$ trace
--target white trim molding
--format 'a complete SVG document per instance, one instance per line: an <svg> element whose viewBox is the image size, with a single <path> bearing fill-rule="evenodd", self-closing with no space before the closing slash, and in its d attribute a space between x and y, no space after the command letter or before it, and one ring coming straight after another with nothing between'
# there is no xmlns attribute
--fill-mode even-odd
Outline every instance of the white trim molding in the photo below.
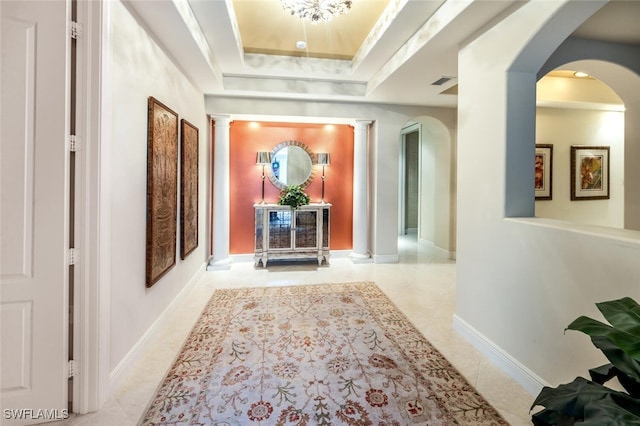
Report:
<svg viewBox="0 0 640 426"><path fill-rule="evenodd" d="M397 254L390 254L386 255L373 255L373 259L374 263L380 264L387 263L398 263L399 261L399 255Z"/></svg>
<svg viewBox="0 0 640 426"><path fill-rule="evenodd" d="M453 329L468 341L476 348L487 357L503 371L523 387L527 391L532 395L537 395L544 386L551 386L547 382L510 355L469 324L454 314L453 319Z"/></svg>
<svg viewBox="0 0 640 426"><path fill-rule="evenodd" d="M436 246L433 242L425 239L419 238L418 243L423 246L428 247L432 252L445 257L450 260L455 260L455 252L449 251L440 247Z"/></svg>
<svg viewBox="0 0 640 426"><path fill-rule="evenodd" d="M73 413L83 414L100 409L108 397L110 298L111 241L110 150L104 148L103 141L110 141L111 117L111 32L111 3L102 1L89 2L78 2L77 21L83 24L83 34L77 41L77 77L76 134L84 144L76 153L76 248L82 252L82 260L76 267L75 306L73 338L74 342L73 357L77 365L77 374L73 380Z"/></svg>

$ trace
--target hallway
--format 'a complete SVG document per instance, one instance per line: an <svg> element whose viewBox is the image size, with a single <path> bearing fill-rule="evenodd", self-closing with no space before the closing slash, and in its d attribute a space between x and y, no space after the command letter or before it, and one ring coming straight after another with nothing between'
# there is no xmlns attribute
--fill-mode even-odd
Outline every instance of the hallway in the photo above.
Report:
<svg viewBox="0 0 640 426"><path fill-rule="evenodd" d="M394 264L354 264L347 258L332 258L330 266L319 266L315 263L270 264L268 268L254 268L253 262L239 262L232 265L231 270L206 272L185 297L181 307L152 339L150 348L138 362L137 367L123 382L99 412L74 417L56 424L65 425L136 425L158 384L168 369L200 312L215 289L249 287L264 285L272 286L310 284L331 282L374 281L427 338L503 416L512 426L530 425L529 407L534 398L490 362L451 328L452 318L455 306L455 284L456 264L417 242L414 234L400 237L399 244L400 263Z"/></svg>

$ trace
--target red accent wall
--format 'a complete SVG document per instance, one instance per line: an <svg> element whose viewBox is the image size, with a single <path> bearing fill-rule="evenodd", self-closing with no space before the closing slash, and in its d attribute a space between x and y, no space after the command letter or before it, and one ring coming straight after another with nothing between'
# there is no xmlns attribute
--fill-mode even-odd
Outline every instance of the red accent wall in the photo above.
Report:
<svg viewBox="0 0 640 426"><path fill-rule="evenodd" d="M257 151L271 151L279 142L295 140L305 143L313 153L328 152L331 156L331 165L325 167L325 201L332 204L331 211L331 250L346 250L352 248L353 188L354 139L352 126L346 125L335 125L288 123L233 121L230 126L230 254L246 254L254 252L254 211L253 204L261 202L261 183L262 167L255 164ZM321 167L315 166L315 177L306 190L312 203L321 201ZM276 203L279 197L279 189L272 185L267 175L265 179L265 202Z"/></svg>

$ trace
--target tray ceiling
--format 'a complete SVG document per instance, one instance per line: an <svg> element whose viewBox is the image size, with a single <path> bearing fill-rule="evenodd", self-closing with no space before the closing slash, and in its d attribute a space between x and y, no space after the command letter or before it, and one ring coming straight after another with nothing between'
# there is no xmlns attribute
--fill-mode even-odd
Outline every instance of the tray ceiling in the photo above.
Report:
<svg viewBox="0 0 640 426"><path fill-rule="evenodd" d="M278 0L233 0L233 7L237 21L244 52L278 55L351 60L365 40L389 3L387 0L354 1L350 11L346 14L335 17L329 22L323 22L315 24L292 15L284 11ZM297 41L304 41L307 48L296 48Z"/></svg>
<svg viewBox="0 0 640 426"><path fill-rule="evenodd" d="M287 14L276 0L124 0L190 78L206 94L219 96L343 101L455 107L457 103L457 48L484 30L488 22L521 6L523 2L515 0L488 1L480 0L353 0L352 11L327 23L313 25ZM574 33L578 36L605 40L640 44L640 1L611 1ZM306 49L296 49L296 41L306 41ZM444 82L439 85L431 84L439 80Z"/></svg>

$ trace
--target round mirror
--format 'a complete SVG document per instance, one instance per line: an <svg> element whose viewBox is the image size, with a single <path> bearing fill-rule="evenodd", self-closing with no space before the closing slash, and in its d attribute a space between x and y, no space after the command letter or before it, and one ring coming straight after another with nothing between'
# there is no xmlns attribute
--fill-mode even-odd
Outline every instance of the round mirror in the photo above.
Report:
<svg viewBox="0 0 640 426"><path fill-rule="evenodd" d="M299 185L305 189L310 183L313 177L313 154L306 145L298 141L286 141L277 145L273 150L271 154L271 166L269 169L269 177L271 181L277 188L284 189L290 185Z"/></svg>

